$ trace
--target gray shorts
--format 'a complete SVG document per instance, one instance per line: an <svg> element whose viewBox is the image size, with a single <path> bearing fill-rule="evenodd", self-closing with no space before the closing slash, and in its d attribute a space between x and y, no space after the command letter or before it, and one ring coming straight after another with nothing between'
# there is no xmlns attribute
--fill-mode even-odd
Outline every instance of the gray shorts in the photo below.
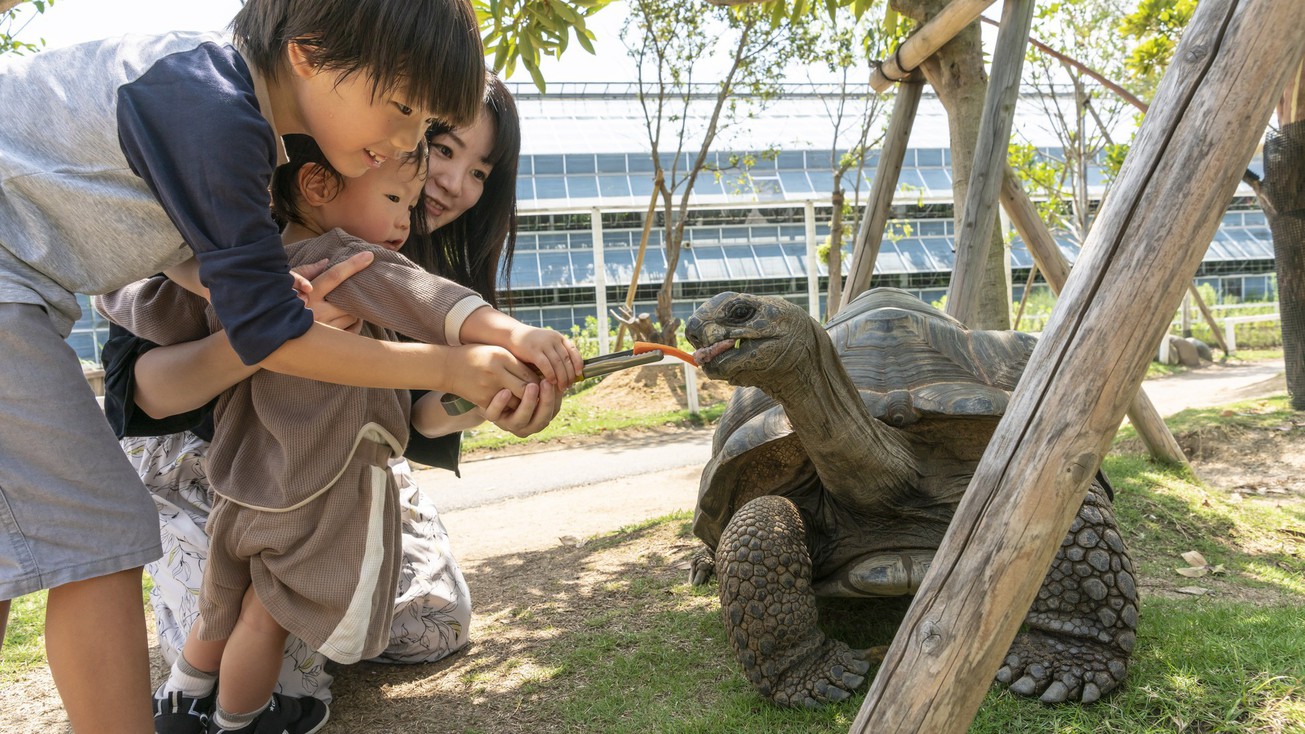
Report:
<svg viewBox="0 0 1305 734"><path fill-rule="evenodd" d="M150 497L120 448L84 377L76 354L64 341L44 309L35 305L0 302L0 600L145 565L161 556L158 514Z"/></svg>

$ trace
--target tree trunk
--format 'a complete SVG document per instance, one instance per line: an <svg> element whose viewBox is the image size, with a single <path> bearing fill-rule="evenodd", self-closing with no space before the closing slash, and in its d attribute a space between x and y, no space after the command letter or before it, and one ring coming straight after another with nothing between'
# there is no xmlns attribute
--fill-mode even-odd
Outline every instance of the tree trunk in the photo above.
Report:
<svg viewBox="0 0 1305 734"><path fill-rule="evenodd" d="M844 194L837 182L831 196L831 200L833 208L830 229L830 246L827 258L829 274L828 295L826 313L826 322L837 313L842 298L841 253L841 246L843 227L843 212Z"/></svg>
<svg viewBox="0 0 1305 734"><path fill-rule="evenodd" d="M948 117L955 208L954 220L959 226L963 213L988 82L984 66L979 26L977 22L968 26L942 47L920 67L946 110ZM978 306L973 323L966 323L970 329L1010 329L1011 288L1008 253L998 215L994 214L994 225L991 229L990 243L981 286ZM892 7L919 23L927 22L947 5L946 0L892 0Z"/></svg>
<svg viewBox="0 0 1305 734"><path fill-rule="evenodd" d="M1266 217L1271 230L1274 248L1286 378L1292 409L1305 411L1305 108L1305 64L1301 64L1292 77L1277 108L1280 131L1269 135L1265 145L1264 161L1265 171L1262 193L1267 202Z"/></svg>

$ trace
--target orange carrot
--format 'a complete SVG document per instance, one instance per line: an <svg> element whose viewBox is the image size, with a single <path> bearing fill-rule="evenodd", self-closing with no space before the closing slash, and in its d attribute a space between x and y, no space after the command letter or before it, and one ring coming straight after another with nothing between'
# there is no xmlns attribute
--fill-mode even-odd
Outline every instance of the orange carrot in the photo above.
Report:
<svg viewBox="0 0 1305 734"><path fill-rule="evenodd" d="M636 355L656 350L664 353L665 355L674 357L696 367L697 365L692 355L682 350L676 348L654 343L642 342L637 341L633 343L633 353Z"/></svg>

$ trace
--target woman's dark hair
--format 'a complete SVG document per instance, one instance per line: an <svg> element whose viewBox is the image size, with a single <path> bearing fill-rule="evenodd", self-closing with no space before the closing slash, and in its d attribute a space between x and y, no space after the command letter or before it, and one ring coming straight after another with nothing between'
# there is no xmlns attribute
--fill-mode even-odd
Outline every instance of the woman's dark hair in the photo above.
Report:
<svg viewBox="0 0 1305 734"><path fill-rule="evenodd" d="M331 182L337 192L348 180L333 168L312 137L301 134L287 134L283 139L288 161L274 171L270 187L272 214L282 228L291 223L306 224L301 206L303 201L298 174L305 165L315 164L313 175L320 176ZM428 150L424 141L415 152L404 154L399 160L401 166L412 167L414 177L425 178L428 162ZM424 205L413 207L410 232L425 232L426 228Z"/></svg>
<svg viewBox="0 0 1305 734"><path fill-rule="evenodd" d="M516 187L521 143L519 115L512 96L502 81L492 73L486 86L483 105L486 112L492 115L495 129L492 148L487 161L492 167L479 200L461 216L423 238L412 236L403 253L425 269L475 290L493 306L498 307L500 275L505 295L510 285L510 273L517 233L516 204ZM427 132L427 141L452 129L447 125L435 125ZM425 231L414 226L413 232Z"/></svg>
<svg viewBox="0 0 1305 734"><path fill-rule="evenodd" d="M234 18L231 27L244 52L262 74L270 78L277 76L288 43L301 43L314 66L348 75L362 72L371 83L374 96L400 89L410 104L428 109L456 126L468 125L479 113L486 80L484 53L475 13L468 0L247 0Z"/></svg>

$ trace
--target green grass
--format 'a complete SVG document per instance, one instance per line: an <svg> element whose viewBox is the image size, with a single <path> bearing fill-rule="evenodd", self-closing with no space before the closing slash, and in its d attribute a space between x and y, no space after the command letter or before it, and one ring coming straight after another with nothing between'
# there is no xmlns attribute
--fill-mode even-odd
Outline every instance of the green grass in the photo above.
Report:
<svg viewBox="0 0 1305 734"><path fill-rule="evenodd" d="M722 403L703 407L696 416L685 409L657 414L635 414L612 411L594 411L573 400L564 401L561 411L545 429L525 439L517 437L489 424L465 433L462 445L464 451L492 450L508 446L551 441L623 431L654 428L663 426L698 427L714 423L724 412L726 405Z"/></svg>
<svg viewBox="0 0 1305 734"><path fill-rule="evenodd" d="M1298 494L1266 500L1231 501L1228 492L1204 485L1185 471L1158 468L1137 452L1110 455L1104 467L1114 484L1120 523L1140 570L1142 601L1137 653L1123 688L1094 705L1044 706L992 686L970 731L986 734L1025 732L1150 734L1164 732L1305 734L1305 539L1291 530L1305 529L1305 499ZM724 638L714 584L700 590L685 583L683 570L665 571L675 554L656 552L610 573L581 610L571 604L565 613L584 617L568 620L549 602L533 606L532 624L557 633L528 652L535 674L523 684L522 704L545 731L630 733L661 732L847 732L864 696L817 711L784 711L762 700L743 677ZM821 618L826 630L856 646L887 645L908 604L903 599L824 603ZM1174 421L1175 430L1273 430L1297 417L1282 398L1181 413ZM693 544L686 513L590 540L583 548L595 556L641 542L658 530L669 537L668 549ZM1182 578L1174 569L1187 566L1179 554L1196 549L1227 571L1198 579ZM542 600L563 596L570 580L543 587ZM1208 588L1209 596L1185 596L1173 591L1186 585Z"/></svg>

